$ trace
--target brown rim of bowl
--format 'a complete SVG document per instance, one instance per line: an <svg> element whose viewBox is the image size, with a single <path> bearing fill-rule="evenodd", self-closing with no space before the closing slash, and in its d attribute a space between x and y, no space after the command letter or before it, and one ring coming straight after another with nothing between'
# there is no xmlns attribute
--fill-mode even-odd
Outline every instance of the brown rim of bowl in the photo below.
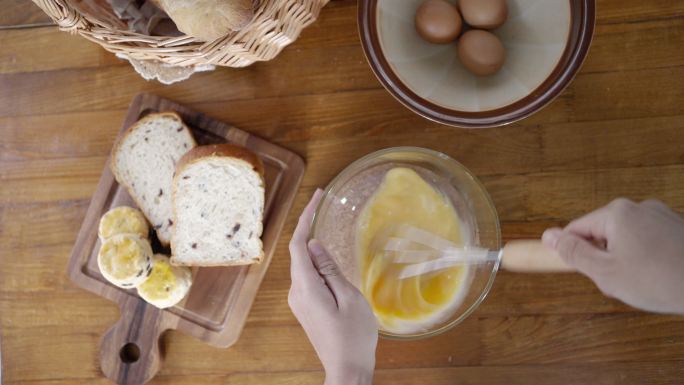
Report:
<svg viewBox="0 0 684 385"><path fill-rule="evenodd" d="M394 72L382 53L377 30L377 0L360 0L358 4L358 21L359 35L366 58L378 80L396 99L409 109L426 118L439 123L466 128L480 128L506 125L524 118L540 110L556 98L569 84L578 72L586 57L592 40L595 22L595 0L570 0L571 12L571 22L567 45L557 65L543 83L525 97L513 103L497 109L477 112L458 111L440 106L420 97L406 86Z"/></svg>

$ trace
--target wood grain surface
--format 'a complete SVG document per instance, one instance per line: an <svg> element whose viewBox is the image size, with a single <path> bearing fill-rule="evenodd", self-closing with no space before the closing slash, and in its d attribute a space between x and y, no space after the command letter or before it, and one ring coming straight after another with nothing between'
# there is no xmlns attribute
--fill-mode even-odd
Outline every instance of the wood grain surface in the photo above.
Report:
<svg viewBox="0 0 684 385"><path fill-rule="evenodd" d="M449 128L422 119L401 106L380 85L368 67L357 38L355 1L333 1L323 10L321 18L275 60L242 69L219 69L170 86L144 81L128 66L92 43L50 27L26 27L42 16L25 1L26 14L11 21L16 28L0 29L0 327L5 384L71 385L107 383L98 364L99 338L119 317L116 305L74 286L65 273L66 262L129 102L140 92L157 93L293 150L307 160L307 172L239 341L229 349L216 349L192 337L171 330L163 336L165 366L150 384L321 384L321 366L304 333L288 309L289 263L287 244L299 214L316 187L326 185L344 166L368 152L394 145L420 145L447 153L472 170L487 185L500 215L505 240L538 237L546 227L561 224L620 195L635 199L658 198L684 213L684 2L677 0L598 0L596 33L587 61L569 88L547 108L525 120L506 127L474 131ZM527 275L502 272L484 304L464 324L437 338L412 342L380 341L375 384L679 384L684 376L684 318L643 313L603 296L588 279L576 274Z"/></svg>
<svg viewBox="0 0 684 385"><path fill-rule="evenodd" d="M2 12L0 12L0 28L6 28L29 27L50 25L54 24L50 17L33 4L23 0L2 0Z"/></svg>

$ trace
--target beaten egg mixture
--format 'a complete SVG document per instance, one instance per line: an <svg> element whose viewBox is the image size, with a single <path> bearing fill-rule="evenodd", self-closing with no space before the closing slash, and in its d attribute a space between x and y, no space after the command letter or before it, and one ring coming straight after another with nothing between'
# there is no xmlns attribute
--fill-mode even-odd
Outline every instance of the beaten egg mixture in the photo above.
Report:
<svg viewBox="0 0 684 385"><path fill-rule="evenodd" d="M409 168L397 167L388 171L378 188L359 214L356 227L355 246L361 274L361 290L373 309L381 329L389 332L407 334L425 330L449 317L461 302L467 289L468 266L458 266L423 275L399 280L399 274L406 265L394 263L384 252L382 240L398 234L392 234L392 229L404 224L423 229L457 244L463 244L464 240L460 219L450 201L421 177L418 173Z"/></svg>

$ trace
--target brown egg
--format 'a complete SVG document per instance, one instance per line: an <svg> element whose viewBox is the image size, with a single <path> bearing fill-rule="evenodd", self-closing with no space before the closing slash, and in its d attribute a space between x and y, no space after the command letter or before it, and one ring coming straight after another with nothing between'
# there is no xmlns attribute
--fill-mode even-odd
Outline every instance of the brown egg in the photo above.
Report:
<svg viewBox="0 0 684 385"><path fill-rule="evenodd" d="M499 38L490 32L482 30L469 30L463 34L459 40L457 49L459 58L464 67L472 73L479 76L491 75L499 71L503 65L505 60L505 50Z"/></svg>
<svg viewBox="0 0 684 385"><path fill-rule="evenodd" d="M508 14L508 10L506 0L459 0L459 7L464 20L473 28L493 29L503 25L507 18Z"/></svg>
<svg viewBox="0 0 684 385"><path fill-rule="evenodd" d="M445 0L425 0L419 7L416 12L415 19L415 26L417 31L422 38L432 43L442 44L449 43L455 40L461 32L462 24L461 17L456 6Z"/></svg>

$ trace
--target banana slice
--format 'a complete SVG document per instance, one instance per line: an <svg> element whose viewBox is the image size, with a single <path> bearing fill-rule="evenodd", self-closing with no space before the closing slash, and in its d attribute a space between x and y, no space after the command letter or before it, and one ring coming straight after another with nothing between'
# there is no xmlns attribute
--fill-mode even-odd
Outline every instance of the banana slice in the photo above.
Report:
<svg viewBox="0 0 684 385"><path fill-rule="evenodd" d="M112 209L103 215L99 223L98 234L99 238L103 242L114 235L121 234L136 234L143 238L148 238L149 230L148 224L143 214L139 210L125 206L121 206Z"/></svg>
<svg viewBox="0 0 684 385"><path fill-rule="evenodd" d="M110 282L119 287L128 289L135 287L143 283L148 277L152 269L152 259L153 253L149 241L134 234L117 234L104 241L98 254L98 266L103 276Z"/></svg>
<svg viewBox="0 0 684 385"><path fill-rule="evenodd" d="M176 266L170 265L168 256L160 254L154 254L152 272L149 278L137 288L138 294L145 300L151 304L159 308L165 308L173 306L182 300L188 292L192 283L192 277L190 268L182 266Z"/></svg>

